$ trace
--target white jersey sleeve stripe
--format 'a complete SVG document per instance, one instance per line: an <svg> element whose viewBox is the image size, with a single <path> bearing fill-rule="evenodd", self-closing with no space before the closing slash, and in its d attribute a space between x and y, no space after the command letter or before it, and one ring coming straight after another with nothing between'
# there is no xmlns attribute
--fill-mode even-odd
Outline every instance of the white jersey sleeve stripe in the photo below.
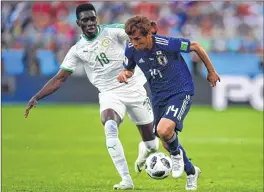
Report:
<svg viewBox="0 0 264 192"><path fill-rule="evenodd" d="M168 45L168 43L167 43L156 41L157 44Z"/></svg>
<svg viewBox="0 0 264 192"><path fill-rule="evenodd" d="M69 72L73 72L73 70L60 66L59 68Z"/></svg>
<svg viewBox="0 0 264 192"><path fill-rule="evenodd" d="M161 38L157 37L155 37L155 39L160 41L167 42L169 41L166 39Z"/></svg>

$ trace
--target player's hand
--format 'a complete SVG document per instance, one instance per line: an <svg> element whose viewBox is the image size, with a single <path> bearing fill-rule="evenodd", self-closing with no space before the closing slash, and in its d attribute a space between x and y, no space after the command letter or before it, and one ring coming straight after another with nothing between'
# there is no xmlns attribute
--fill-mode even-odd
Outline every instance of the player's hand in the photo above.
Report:
<svg viewBox="0 0 264 192"><path fill-rule="evenodd" d="M29 112L32 107L36 107L37 103L38 103L36 98L34 97L32 97L28 103L27 107L25 111L25 115L24 113L25 117L26 118L27 118L29 114Z"/></svg>
<svg viewBox="0 0 264 192"><path fill-rule="evenodd" d="M213 70L211 71L209 71L207 75L207 79L209 82L211 87L215 87L216 86L216 82L219 81L220 83L220 78L218 74Z"/></svg>
<svg viewBox="0 0 264 192"><path fill-rule="evenodd" d="M128 81L128 78L132 77L133 73L133 72L126 70L124 70L120 72L117 78L117 80L121 83L126 83L127 85Z"/></svg>

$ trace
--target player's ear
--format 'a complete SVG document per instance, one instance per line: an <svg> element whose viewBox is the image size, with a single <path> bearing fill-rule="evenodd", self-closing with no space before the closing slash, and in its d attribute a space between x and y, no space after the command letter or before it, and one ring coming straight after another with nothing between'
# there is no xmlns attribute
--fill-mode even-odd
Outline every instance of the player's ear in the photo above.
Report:
<svg viewBox="0 0 264 192"><path fill-rule="evenodd" d="M151 30L152 34L156 34L158 30L157 23L155 21L151 21L151 28L152 26Z"/></svg>
<svg viewBox="0 0 264 192"><path fill-rule="evenodd" d="M76 22L79 27L80 27L80 24L78 19L77 18Z"/></svg>

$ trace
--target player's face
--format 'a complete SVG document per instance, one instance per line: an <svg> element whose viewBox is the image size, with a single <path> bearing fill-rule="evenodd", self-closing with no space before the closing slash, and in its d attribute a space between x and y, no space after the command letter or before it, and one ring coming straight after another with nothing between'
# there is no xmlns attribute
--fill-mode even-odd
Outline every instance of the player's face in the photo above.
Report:
<svg viewBox="0 0 264 192"><path fill-rule="evenodd" d="M137 29L134 34L130 35L129 34L130 41L133 45L135 49L140 50L150 49L152 44L151 45L152 41L152 36L150 32L147 36L143 36L140 31L141 30Z"/></svg>
<svg viewBox="0 0 264 192"><path fill-rule="evenodd" d="M89 38L93 38L98 33L97 26L97 17L95 11L91 10L89 11L84 11L79 13L79 19L76 21L78 26L81 28L83 33Z"/></svg>

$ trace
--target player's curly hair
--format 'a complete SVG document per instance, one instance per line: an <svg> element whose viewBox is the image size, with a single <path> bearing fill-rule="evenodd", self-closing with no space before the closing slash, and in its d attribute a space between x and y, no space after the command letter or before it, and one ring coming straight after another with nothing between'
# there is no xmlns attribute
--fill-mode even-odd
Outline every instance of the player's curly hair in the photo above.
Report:
<svg viewBox="0 0 264 192"><path fill-rule="evenodd" d="M88 3L84 4L81 4L77 6L76 11L76 18L79 19L79 13L80 13L84 11L94 11L96 14L96 9L95 8L92 4Z"/></svg>
<svg viewBox="0 0 264 192"><path fill-rule="evenodd" d="M148 34L151 30L151 22L147 17L143 16L134 16L126 21L125 26L125 33L126 31L127 35L133 35L138 28L143 36L147 36Z"/></svg>

